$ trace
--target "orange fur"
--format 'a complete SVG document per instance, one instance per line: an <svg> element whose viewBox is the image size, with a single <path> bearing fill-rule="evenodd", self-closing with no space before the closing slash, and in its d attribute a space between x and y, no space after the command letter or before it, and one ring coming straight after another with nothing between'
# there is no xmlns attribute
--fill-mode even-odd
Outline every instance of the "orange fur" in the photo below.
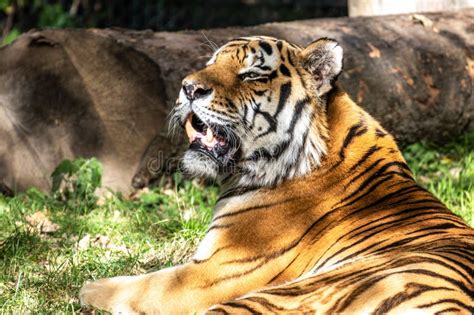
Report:
<svg viewBox="0 0 474 315"><path fill-rule="evenodd" d="M81 302L114 312L154 314L231 313L242 314L285 313L349 314L368 313L380 314L429 313L456 312L462 314L473 312L474 231L441 204L436 198L416 184L393 138L366 112L352 101L346 93L335 86L328 95L326 107L318 97L310 74L297 62L294 68L285 60L294 80L293 98L298 93L309 93L312 97L311 105L317 109L310 132L321 134L328 151L320 163L310 173L272 186L255 189L222 199L218 202L210 228L193 259L182 265L141 276L105 279L85 285L81 291ZM217 89L223 89L226 97L237 97L238 82L233 74L240 65L228 55L186 79L198 79ZM285 42L284 49L295 59L304 57L300 49ZM298 81L302 76L307 85L306 92ZM274 39L262 38L273 43Z"/></svg>

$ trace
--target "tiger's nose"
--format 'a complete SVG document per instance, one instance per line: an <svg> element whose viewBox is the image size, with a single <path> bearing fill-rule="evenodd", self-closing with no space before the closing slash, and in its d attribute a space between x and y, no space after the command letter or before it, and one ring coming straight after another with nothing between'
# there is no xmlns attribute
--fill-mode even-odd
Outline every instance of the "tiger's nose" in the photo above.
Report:
<svg viewBox="0 0 474 315"><path fill-rule="evenodd" d="M212 91L212 89L207 87L203 85L190 82L183 82L183 90L188 100L194 100L209 95Z"/></svg>

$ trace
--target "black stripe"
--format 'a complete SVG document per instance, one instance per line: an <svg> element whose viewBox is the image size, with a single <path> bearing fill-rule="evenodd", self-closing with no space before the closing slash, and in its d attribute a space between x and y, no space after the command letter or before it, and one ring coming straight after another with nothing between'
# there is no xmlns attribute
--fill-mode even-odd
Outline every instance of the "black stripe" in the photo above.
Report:
<svg viewBox="0 0 474 315"><path fill-rule="evenodd" d="M405 265L414 264L419 264L423 263L436 264L444 267L452 271L457 274L461 277L469 284L470 280L467 276L462 273L462 271L457 268L457 262L452 262L455 264L451 265L439 259L439 257L433 258L435 257L419 257L416 259L412 259L406 263L405 264ZM431 253L433 251L428 251L428 253L432 256L436 256L435 254Z"/></svg>
<svg viewBox="0 0 474 315"><path fill-rule="evenodd" d="M269 77L263 77L261 78L255 79L252 81L256 82L263 83L268 83L269 81Z"/></svg>
<svg viewBox="0 0 474 315"><path fill-rule="evenodd" d="M249 306L247 305L235 302L228 302L223 304L224 306L228 306L232 308L242 309L246 310L252 314L257 315L261 315L262 313L257 311Z"/></svg>
<svg viewBox="0 0 474 315"><path fill-rule="evenodd" d="M406 194L410 194L411 193L419 190L419 186L414 185L413 186L403 187L391 193L385 195L374 202L366 206L357 209L348 215L346 215L344 219L346 219L346 220L363 211L374 207L394 197L400 197ZM336 210L347 206L352 204L346 204L348 205L343 205L336 208L334 209Z"/></svg>
<svg viewBox="0 0 474 315"><path fill-rule="evenodd" d="M259 148L252 152L252 154L248 157L243 160L246 161L257 161L261 159L265 159L269 162L272 158L272 154L265 148Z"/></svg>
<svg viewBox="0 0 474 315"><path fill-rule="evenodd" d="M374 168L381 162L385 160L384 158L380 158L378 159L370 165L364 169L365 170L361 172L356 176L350 180L348 184L345 185L348 186L350 185L361 177L368 173L369 172Z"/></svg>
<svg viewBox="0 0 474 315"><path fill-rule="evenodd" d="M291 77L291 74L288 68L282 63L280 66L279 71L280 69L280 71L284 76Z"/></svg>
<svg viewBox="0 0 474 315"><path fill-rule="evenodd" d="M349 269L345 268L344 272L335 275L333 273L332 277L326 277L324 283L337 283L341 288L353 286L360 283L365 280L374 275L382 271L385 271L392 268L393 263L391 264L384 264L383 267L379 265L368 267L362 269L361 265L359 270L354 270L354 268Z"/></svg>
<svg viewBox="0 0 474 315"><path fill-rule="evenodd" d="M260 110L261 103L257 103L254 109L255 115L254 113L254 118L252 123L251 128L254 128L255 120L256 115L259 114L266 120L269 125L268 129L267 131L259 135L255 138L259 138L263 136L272 132L275 132L277 129L277 122L276 118L269 113L265 111Z"/></svg>
<svg viewBox="0 0 474 315"><path fill-rule="evenodd" d="M469 274L470 277L474 279L474 270L472 267L468 266L465 264L448 256L444 255L447 253L437 252L432 253L432 254L440 257L447 260L456 265L462 268L465 272Z"/></svg>
<svg viewBox="0 0 474 315"><path fill-rule="evenodd" d="M261 186L245 186L243 187L236 187L228 190L222 193L219 197L217 201L218 202L227 198L233 197L239 195L245 194L245 193L257 190L261 188Z"/></svg>
<svg viewBox="0 0 474 315"><path fill-rule="evenodd" d="M361 208L359 208L351 213L345 216L344 219L347 220L359 213L363 211L371 208L393 197L394 196L401 196L405 194L411 193L414 191L413 188L415 189L419 188L416 186L413 186L409 187L405 187L398 190L381 198L380 198L374 202L373 203ZM345 207L345 205L344 205L333 209L327 212L312 224L315 225L320 222L321 222L327 218L334 213L335 213ZM330 226L331 225L326 225L326 227L322 229L320 233L329 228Z"/></svg>
<svg viewBox="0 0 474 315"><path fill-rule="evenodd" d="M310 129L308 128L305 132L302 137L302 145L299 146L297 154L295 155L296 159L295 161L291 161L292 166L299 165L300 160L306 158L306 156L301 153L303 153L306 146L307 141L308 142L307 138L308 139Z"/></svg>
<svg viewBox="0 0 474 315"><path fill-rule="evenodd" d="M303 99L296 102L295 107L294 113L291 120L290 125L287 131L289 133L292 135L296 124L297 122L301 117L304 106L308 104L307 103L311 100L307 97L306 97Z"/></svg>
<svg viewBox="0 0 474 315"><path fill-rule="evenodd" d="M244 110L243 121L246 126L250 125L249 124L248 120L247 122L248 109L248 105L246 104L244 104Z"/></svg>
<svg viewBox="0 0 474 315"><path fill-rule="evenodd" d="M278 73L277 70L272 71L268 76L268 79L271 81L278 77Z"/></svg>
<svg viewBox="0 0 474 315"><path fill-rule="evenodd" d="M291 141L287 140L286 141L276 144L273 147L273 152L269 152L268 149L262 147L253 151L251 155L243 160L244 161L257 161L261 159L265 159L268 161L276 159L280 157L282 153L286 151L288 149L290 142Z"/></svg>
<svg viewBox="0 0 474 315"><path fill-rule="evenodd" d="M268 43L264 41L259 41L259 46L265 51L267 55L271 55L273 51L272 46Z"/></svg>
<svg viewBox="0 0 474 315"><path fill-rule="evenodd" d="M270 302L266 299L262 297L258 297L257 296L253 297L249 297L244 300L247 300L256 303L260 304L262 306L271 311L276 310L281 311L285 311L286 309Z"/></svg>
<svg viewBox="0 0 474 315"><path fill-rule="evenodd" d="M277 205L282 205L300 199L295 197L296 198L291 198L280 201L282 200L280 200L276 202L262 205L249 207L238 210L233 212L227 213L222 214L215 217L212 221L214 222L220 219L227 217L235 216L238 215L252 211L259 210L264 210L268 208L270 208Z"/></svg>
<svg viewBox="0 0 474 315"><path fill-rule="evenodd" d="M227 98L225 98L225 99L227 103L226 103L229 107L233 109L234 112L238 109L234 102L231 100Z"/></svg>
<svg viewBox="0 0 474 315"><path fill-rule="evenodd" d="M462 268L457 261L452 261L453 265L447 263L439 259L435 258L425 258L425 259L428 263L432 263L440 265L456 273L462 277L468 284L469 282L470 284L473 271L472 272L472 268L470 272L471 277L467 277L466 275L462 273L462 271L455 267L460 267Z"/></svg>
<svg viewBox="0 0 474 315"><path fill-rule="evenodd" d="M414 181L412 177L409 178L411 179L401 180L397 181L389 185L387 185L383 188L388 191L392 188L396 188L394 187L410 184L412 184Z"/></svg>
<svg viewBox="0 0 474 315"><path fill-rule="evenodd" d="M280 276L287 270L288 270L295 260L300 256L301 252L300 252L287 264L285 268L284 268L274 276L271 280L267 282L267 285L271 283L277 279Z"/></svg>
<svg viewBox="0 0 474 315"><path fill-rule="evenodd" d="M208 261L218 253L223 250L225 250L234 246L230 245L227 245L225 246L219 247L219 248L213 251L211 255L204 259L191 259L191 262L196 264L200 264L204 263Z"/></svg>
<svg viewBox="0 0 474 315"><path fill-rule="evenodd" d="M235 273L226 275L218 278L215 278L211 283L207 283L199 287L199 288L204 289L206 289L218 284L224 281L240 278L249 274L255 271L265 265L270 260L265 260L263 261L257 265L245 271Z"/></svg>
<svg viewBox="0 0 474 315"><path fill-rule="evenodd" d="M385 164L381 167L363 182L359 185L357 189L352 192L349 196L347 196L338 203L342 203L348 200L358 194L376 179L379 178L386 176L390 174L402 175L402 177L406 177L410 178L412 177L408 175L403 173L393 172L384 172L388 169L393 166L397 166L403 168L406 164L402 162L396 161L392 162L390 162ZM352 183L352 179L351 182L349 183Z"/></svg>
<svg viewBox="0 0 474 315"><path fill-rule="evenodd" d="M287 42L290 46L296 49L301 49L302 47L296 44L289 42Z"/></svg>
<svg viewBox="0 0 474 315"><path fill-rule="evenodd" d="M221 265L224 264L240 263L255 262L259 260L264 259L260 263L253 267L243 272L226 275L216 279L212 282L208 284L202 286L199 288L205 289L213 286L221 282L238 278L249 274L259 269L266 264L272 260L282 256L297 246L309 230L307 230L301 237L295 240L287 246L277 251L275 251L267 255L265 254L261 254L257 256L235 259L221 263ZM302 209L302 211L306 211L310 208L306 209Z"/></svg>
<svg viewBox="0 0 474 315"><path fill-rule="evenodd" d="M357 289L352 290L349 296L345 298L345 302L336 310L331 311L330 309L328 312L330 314L336 312L343 312L355 299L359 295L366 291L370 287L374 285L377 282L387 277L398 274L413 273L411 274L423 275L435 278L443 279L443 280L452 284L459 288L470 296L472 296L472 291L468 289L465 285L457 281L445 276L440 275L434 272L429 271L422 269L413 269L409 270L405 270L386 274L382 276L379 276L365 284ZM422 308L420 305L418 308Z"/></svg>
<svg viewBox="0 0 474 315"><path fill-rule="evenodd" d="M274 118L277 119L279 115L287 101L289 96L291 93L291 86L292 88L291 82L288 82L282 85L281 84L280 91L279 100L276 111L274 115Z"/></svg>
<svg viewBox="0 0 474 315"><path fill-rule="evenodd" d="M207 311L207 312L211 312L211 314L216 313L214 312L220 313L226 315L230 315L230 313L225 310L221 307L215 307L217 308L213 308Z"/></svg>
<svg viewBox="0 0 474 315"><path fill-rule="evenodd" d="M390 274L386 274L384 275L380 275L372 278L361 283L358 287L354 289L347 295L340 297L333 306L333 307L326 312L329 314L342 313L345 309L349 307L356 298L366 291L371 287L380 281L392 275Z"/></svg>
<svg viewBox="0 0 474 315"><path fill-rule="evenodd" d="M418 305L417 308L429 308L436 305L447 303L449 303L457 305L474 313L474 307L469 306L457 300L453 299L442 299L435 302Z"/></svg>
<svg viewBox="0 0 474 315"><path fill-rule="evenodd" d="M212 108L212 113L217 114L219 114L223 116L227 116L228 119L235 119L235 116L233 115L229 115L229 110L219 110L215 108ZM208 115L213 117L215 117L214 118L222 120L221 118L215 115L209 114ZM236 106L231 102L231 103L227 105L231 106ZM235 113L235 110L231 111Z"/></svg>
<svg viewBox="0 0 474 315"><path fill-rule="evenodd" d="M395 295L384 300L376 309L372 314L375 315L380 315L387 314L389 311L405 302L418 296L425 292L429 291L442 290L452 291L454 290L446 287L433 287L425 285L417 284L413 283L409 283L404 286L408 290L405 292L400 292ZM418 290L409 290L410 288L413 289L413 287L418 287Z"/></svg>
<svg viewBox="0 0 474 315"><path fill-rule="evenodd" d="M298 237L292 241L287 246L282 248L267 255L265 254L261 254L251 257L243 258L239 259L235 259L225 262L225 264L232 263L238 263L253 262L261 258L265 258L265 260L262 264L266 263L272 259L277 258L291 250L296 247L307 234L315 227L319 220L317 220L312 224ZM306 207L308 208L301 209L301 211L306 211L313 206Z"/></svg>
<svg viewBox="0 0 474 315"><path fill-rule="evenodd" d="M377 218L366 223L352 230L343 236L344 237L356 231L364 228L373 224L384 220L391 217L399 217L403 214L406 214L410 212L417 211L417 213L411 216L403 218L408 219L412 217L419 215L417 214L424 215L418 211L426 210L430 210L430 214L434 212L431 211L437 211L440 207L438 203L436 206L426 206L414 208L405 208L401 211L395 212L380 218ZM414 202L412 203L407 203L401 204L398 206L407 206L416 204L419 202ZM364 233L368 230L363 230L350 237L354 237L362 233ZM384 208L391 208L395 205L390 204ZM393 220L389 222L394 222ZM425 203L426 201L422 202ZM383 209L378 209L381 210Z"/></svg>
<svg viewBox="0 0 474 315"><path fill-rule="evenodd" d="M346 201L351 198L357 196L355 195L361 194L358 197L347 203L343 206L349 206L354 204L368 195L378 188L382 187L382 183L383 184L392 180L394 176L393 174L382 174L384 175L380 175L369 178L370 181L365 182L362 184L367 184L362 187L362 185L358 188L352 193L341 201L341 203ZM373 184L362 194L359 193L361 193L363 189L367 186L372 183L373 181ZM377 181L374 181L378 179L381 179Z"/></svg>
<svg viewBox="0 0 474 315"><path fill-rule="evenodd" d="M237 45L239 46L243 44L241 43L249 43L250 41L251 40L247 39L241 37L239 38L234 38L228 41L228 44L225 45L225 47L229 47Z"/></svg>
<svg viewBox="0 0 474 315"><path fill-rule="evenodd" d="M406 224L404 226L412 224L414 222L419 222L417 221L410 221L410 219L419 218L426 215L431 219L438 218L437 214L442 215L442 213L437 212L436 207L418 207L414 208L407 209L411 212L415 211L417 212L409 216L403 217L397 220L394 220L379 224L373 225L368 229L362 230L357 233L350 236L351 239L356 237L367 232L380 227L387 227L391 225L405 222ZM373 221L371 222L373 223L379 222L384 220L384 217ZM397 217L401 216L397 213L396 215L385 216L385 218L392 216L393 217ZM354 232L356 230L352 230L352 231L346 234L347 235ZM428 212L424 211L428 209ZM426 221L428 219L422 219Z"/></svg>
<svg viewBox="0 0 474 315"><path fill-rule="evenodd" d="M410 208L409 211L415 213L409 216L403 217L397 220L393 220L388 222L376 225L365 230L360 231L354 235L350 236L351 239L356 237L367 232L380 227L385 227L384 231L385 230L392 225L397 225L397 227L405 226L404 227L421 222L424 222L434 220L448 220L443 215L443 213L439 213L438 209L431 207L420 207L416 208ZM429 216L425 219L421 219L422 216ZM415 218L419 218L420 220L413 221L412 219L417 219ZM399 217L399 215L390 215L395 217ZM420 230L415 231L419 232Z"/></svg>
<svg viewBox="0 0 474 315"><path fill-rule="evenodd" d="M242 45L241 49L243 50L244 54L243 58L242 59L242 63L245 59L246 57L247 59L248 54L248 50L250 50L248 44L244 44L246 45Z"/></svg>
<svg viewBox="0 0 474 315"><path fill-rule="evenodd" d="M446 313L452 313L450 312L460 313L461 309L454 307L449 307L451 308L444 309L435 313L434 315L442 315Z"/></svg>
<svg viewBox="0 0 474 315"><path fill-rule="evenodd" d="M464 228L463 226L459 226L452 223L442 223L440 224L439 224L414 231L411 232L406 235L408 235L421 232L423 231L432 230L441 230L445 231L450 229L453 228Z"/></svg>
<svg viewBox="0 0 474 315"><path fill-rule="evenodd" d="M383 137L387 135L387 133L383 131L382 130L377 128L375 133L377 138Z"/></svg>
<svg viewBox="0 0 474 315"><path fill-rule="evenodd" d="M237 48L236 53L236 57L239 62L243 62L242 61L240 57L241 49L239 48ZM244 56L245 58L245 53Z"/></svg>
<svg viewBox="0 0 474 315"><path fill-rule="evenodd" d="M367 127L363 125L363 121L361 121L357 124L352 126L349 130L343 142L343 144L340 150L339 155L341 159L345 159L345 150L349 145L352 141L355 138L364 134L368 131Z"/></svg>
<svg viewBox="0 0 474 315"><path fill-rule="evenodd" d="M293 54L287 49L288 60L291 66L294 67L295 67L295 64L293 60ZM297 67L296 69L298 73L298 75L301 79L301 72L300 74ZM302 79L303 85L305 87L304 81Z"/></svg>
<svg viewBox="0 0 474 315"><path fill-rule="evenodd" d="M401 211L389 215L383 216L385 217L375 219L356 228L341 236L329 246L326 250L320 257L324 257L329 250L330 250L343 239L347 237L351 239L359 235L367 232L376 227L371 227L365 230L362 229L374 223L382 221L385 219L393 216L398 217L409 212L418 211L417 213L407 218L401 219L396 221L407 219L413 217L417 217L426 213L419 214L421 210L430 210L430 212L425 214L430 215L437 212L434 212L433 207L420 207L418 208L412 208ZM336 255L333 255L327 259L322 263L320 264L321 266L327 263L328 260ZM357 233L353 235L348 236L358 230L362 230ZM391 223L395 221L391 221L387 223Z"/></svg>
<svg viewBox="0 0 474 315"><path fill-rule="evenodd" d="M369 254L369 250L370 250L385 242L385 240L383 240L374 243L355 252L349 255L344 257L344 258L337 261L333 264L338 264L345 261L352 259L354 257L356 257L363 253ZM378 252L378 250L374 251L377 252Z"/></svg>
<svg viewBox="0 0 474 315"><path fill-rule="evenodd" d="M276 44L277 47L281 54L282 47L283 45L283 42L280 40L278 40Z"/></svg>
<svg viewBox="0 0 474 315"><path fill-rule="evenodd" d="M371 208L395 196L400 196L414 191L413 189L417 190L419 188L416 186L411 186L409 187L405 187L400 189L377 200L371 204L362 208L360 208L345 216L344 219L347 220L358 213ZM333 209L327 212L313 223L310 227L310 229L318 224L318 223L323 221L331 215L341 209L345 207L345 205ZM328 223L318 234L318 235L323 232L331 226Z"/></svg>
<svg viewBox="0 0 474 315"><path fill-rule="evenodd" d="M373 232L365 235L361 238L354 242L340 249L336 252L324 260L321 264L323 267L327 262L343 252L354 247L380 233L386 232L388 228L394 225L398 227L400 226L399 223L407 220L412 217L417 217L418 219L421 214L417 213L409 218L405 217L400 219L379 224L370 227L369 229L363 230L354 235L350 236L350 240L351 239L355 238L360 235L374 230L378 228L384 227L384 229ZM354 253L350 256L346 257L341 260L339 260L334 264L337 264L354 256ZM339 237L338 241L350 234L354 232L354 229L343 236ZM421 219L413 223L410 220L409 224L415 224L421 221L422 222L426 221L426 219ZM426 214L432 216L432 213ZM360 250L357 254L361 254ZM378 219L379 222L383 219ZM337 241L333 243L334 245Z"/></svg>
<svg viewBox="0 0 474 315"><path fill-rule="evenodd" d="M370 149L366 151L366 152L359 161L354 164L348 171L348 172L352 172L353 171L361 165L373 154L381 149L382 148L376 145L373 145Z"/></svg>
<svg viewBox="0 0 474 315"><path fill-rule="evenodd" d="M341 287L346 287L351 286L365 280L370 277L380 272L385 272L388 270L398 269L400 267L408 265L413 265L419 263L423 261L420 257L412 257L408 258L396 258L393 260L374 266L363 268L362 266L357 270L353 270L355 268L347 269L342 273L337 274L339 275L334 275L334 273L329 273L326 276L318 275L318 278L311 283L320 287L322 282L325 285L330 285L336 283Z"/></svg>
<svg viewBox="0 0 474 315"><path fill-rule="evenodd" d="M399 249L403 246L408 244L419 239L423 238L427 236L442 234L441 232L431 232L433 233L428 233L411 237L404 238L400 240L393 242L378 249L377 251L381 253L385 252L390 251L395 248ZM439 241L439 239L438 239L434 241Z"/></svg>
<svg viewBox="0 0 474 315"><path fill-rule="evenodd" d="M262 70L267 71L272 70L272 68L266 65L257 65L254 67L256 67Z"/></svg>
<svg viewBox="0 0 474 315"><path fill-rule="evenodd" d="M235 224L231 223L229 224L215 225L211 225L208 229L206 233L207 233L212 230L217 229L225 229L229 228Z"/></svg>
<svg viewBox="0 0 474 315"><path fill-rule="evenodd" d="M457 247L451 247L451 249L444 249L444 247L439 247L435 250L437 250L437 252L444 253L456 256L466 260L471 263L474 263L474 261L471 257L472 253L469 251L462 250L461 248ZM472 246L468 249L471 250Z"/></svg>
<svg viewBox="0 0 474 315"><path fill-rule="evenodd" d="M409 186L403 187L395 191L385 195L369 205L357 210L355 213L359 212L359 211L374 207L394 197L400 197L420 190L420 187L416 185L411 185ZM400 202L398 200L394 202L396 203ZM394 204L390 204L391 207ZM444 206L443 209L445 209ZM448 211L450 210L445 210ZM400 212L401 213L404 211Z"/></svg>

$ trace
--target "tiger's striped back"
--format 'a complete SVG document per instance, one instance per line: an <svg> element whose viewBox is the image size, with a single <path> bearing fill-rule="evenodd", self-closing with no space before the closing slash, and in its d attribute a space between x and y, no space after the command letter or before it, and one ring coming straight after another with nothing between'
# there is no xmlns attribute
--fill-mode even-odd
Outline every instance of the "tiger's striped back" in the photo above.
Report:
<svg viewBox="0 0 474 315"><path fill-rule="evenodd" d="M270 313L307 312L321 314L347 313L442 314L454 313L469 314L473 312L474 286L474 231L430 193L416 183L393 139L373 118L352 102L343 91L336 89L331 95L328 112L329 138L328 155L319 168L307 177L271 189L245 193L235 198L241 199L249 193L243 204L233 205L232 199L220 201L229 205L219 211L211 226L251 225L260 219L267 225L266 218L272 216L272 231L282 231L281 235L262 230L256 222L256 231L245 232L252 239L265 239L257 252L265 253L239 261L243 269L249 268L257 262L263 263L285 257L285 264L268 282L266 287L227 303L213 307L211 313ZM269 242L261 233L271 233L273 240ZM276 250L268 251L268 245L278 243ZM223 249L230 244L220 244Z"/></svg>

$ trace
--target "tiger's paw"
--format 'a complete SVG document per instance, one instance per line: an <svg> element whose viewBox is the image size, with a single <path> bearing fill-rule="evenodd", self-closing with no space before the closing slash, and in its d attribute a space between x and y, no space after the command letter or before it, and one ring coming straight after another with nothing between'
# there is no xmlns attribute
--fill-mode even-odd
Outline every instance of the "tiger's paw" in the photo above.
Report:
<svg viewBox="0 0 474 315"><path fill-rule="evenodd" d="M85 284L81 289L79 294L80 302L83 307L91 307L107 311L113 314L128 314L132 315L141 313L132 307L136 283L134 277L116 277L112 278L100 279L100 280Z"/></svg>

